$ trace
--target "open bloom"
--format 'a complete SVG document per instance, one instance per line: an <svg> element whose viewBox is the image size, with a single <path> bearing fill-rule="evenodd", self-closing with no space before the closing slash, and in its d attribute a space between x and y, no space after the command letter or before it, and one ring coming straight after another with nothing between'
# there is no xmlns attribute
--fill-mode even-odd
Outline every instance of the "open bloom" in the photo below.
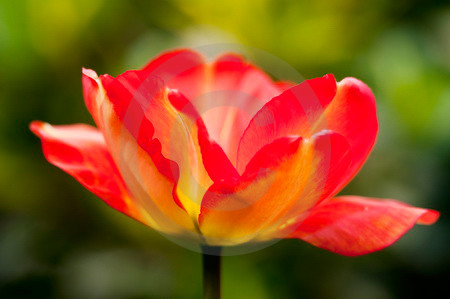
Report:
<svg viewBox="0 0 450 299"><path fill-rule="evenodd" d="M98 128L82 124L55 126L40 122L33 122L30 129L42 139L44 153L49 162L64 170L115 209L163 233L188 237L202 244L224 246L283 238L298 238L322 248L346 255L359 255L381 249L393 243L416 223L431 224L440 216L436 211L413 207L393 200L368 198L357 196L335 196L359 171L374 145L378 128L375 99L369 87L356 78L346 78L337 83L333 75L308 80L296 85L284 82L275 82L262 71L235 54L226 54L209 63L199 54L190 50L177 50L160 55L141 70L126 72L115 78L108 75L99 76L92 70L83 69L83 85L85 102Z"/></svg>

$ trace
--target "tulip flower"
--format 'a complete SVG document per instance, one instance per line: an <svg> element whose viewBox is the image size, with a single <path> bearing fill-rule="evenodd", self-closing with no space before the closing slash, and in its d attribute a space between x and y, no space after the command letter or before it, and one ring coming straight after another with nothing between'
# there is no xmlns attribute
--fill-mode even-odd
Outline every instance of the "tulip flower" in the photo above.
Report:
<svg viewBox="0 0 450 299"><path fill-rule="evenodd" d="M333 75L307 80L297 85L287 82L275 82L261 70L234 54L225 54L210 63L195 51L182 49L162 54L140 70L127 71L115 78L109 75L98 76L93 70L83 69L82 79L85 103L97 127L82 124L54 125L36 121L31 124L31 130L41 138L45 156L48 161L68 173L113 208L164 234L190 239L205 247L215 248L294 237L335 253L350 256L366 254L389 246L416 224L433 224L439 216L437 211L414 207L391 199L378 199L359 196L335 196L357 174L374 146L378 129L375 98L368 86L356 78L346 78L337 83Z"/></svg>

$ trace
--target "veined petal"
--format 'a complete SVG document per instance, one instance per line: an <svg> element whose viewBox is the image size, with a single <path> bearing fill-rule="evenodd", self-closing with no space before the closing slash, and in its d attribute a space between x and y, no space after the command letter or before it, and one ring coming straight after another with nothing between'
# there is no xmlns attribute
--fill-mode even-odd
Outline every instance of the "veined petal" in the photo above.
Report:
<svg viewBox="0 0 450 299"><path fill-rule="evenodd" d="M247 164L257 151L265 145L270 143L274 140L284 136L295 135L309 137L320 130L315 129L317 124L320 121L326 108L332 100L336 93L336 82L332 74L327 76L306 81L298 85L287 90L263 106L253 118L249 124L240 140L238 151L237 168L240 173L244 170Z"/></svg>
<svg viewBox="0 0 450 299"><path fill-rule="evenodd" d="M182 94L176 90L170 90L168 94L168 99L179 112L182 117L187 117L187 123L191 123L195 121L196 132L193 136L198 136L198 147L197 152L201 152L204 167L212 181L223 181L236 180L239 176L239 175L222 148L210 137L202 118L191 102Z"/></svg>
<svg viewBox="0 0 450 299"><path fill-rule="evenodd" d="M124 182L107 148L102 134L97 129L90 126L81 124L69 125L52 126L46 123L36 121L31 123L30 128L42 141L44 154L48 161L71 175L85 187L99 197L106 203L113 208L139 221L151 226L151 222L142 212L142 208L136 203L132 201Z"/></svg>
<svg viewBox="0 0 450 299"><path fill-rule="evenodd" d="M270 227L261 233L260 239L272 239L274 234L280 235L281 230L288 235L295 227L295 223L304 217L304 213L323 200L335 193L337 188L341 185L344 178L343 175L351 165L352 157L350 146L345 137L332 131L325 130L315 134L312 138L314 142L313 162L310 175L304 189L293 206L289 210L286 214Z"/></svg>
<svg viewBox="0 0 450 299"><path fill-rule="evenodd" d="M199 141L199 129L197 123L196 113L181 113L169 99L170 89L166 88L159 78L150 76L142 71L129 71L119 76L115 79L109 76L102 76L101 80L107 94L124 126L137 140L139 145L151 155L155 150L151 144L148 150L148 142L157 142L162 156L176 163L177 167L166 168L171 178L175 180L177 184L176 193L177 199L183 208L196 220L200 209L200 201L207 189L212 183L204 167ZM143 123L147 129L152 126L152 130L146 129L142 130ZM145 138L139 137L142 132Z"/></svg>
<svg viewBox="0 0 450 299"><path fill-rule="evenodd" d="M304 221L299 222L297 229L288 238L299 238L318 247L340 254L350 256L362 255L383 249L396 241L417 223L422 224L432 224L438 219L439 215L437 211L413 207L394 200L385 200L353 196L342 196L324 201L312 210Z"/></svg>
<svg viewBox="0 0 450 299"><path fill-rule="evenodd" d="M230 53L222 55L212 62L206 62L201 54L191 50L182 49L164 53L153 60L143 69L147 75L152 75L161 78L164 85L177 90L189 99L201 116L212 140L218 143L227 155L234 166L235 166L239 141L245 129L253 116L264 104L277 95L286 87L288 83L279 84L272 81L270 77L255 66L247 62L239 55Z"/></svg>
<svg viewBox="0 0 450 299"><path fill-rule="evenodd" d="M311 142L298 137L286 137L277 140L261 149L249 164L243 176L237 182L216 182L211 186L203 199L201 213L199 219L200 229L209 244L230 245L245 242L252 239L263 229L281 217L293 205L300 194L308 178L312 161L312 149Z"/></svg>
<svg viewBox="0 0 450 299"><path fill-rule="evenodd" d="M98 115L98 125L102 130L114 160L133 196L154 219L160 231L179 233L184 230L195 230L194 222L191 215L186 212L190 207L186 207L183 195L178 189L181 179L181 172L178 163L164 156L170 151L167 145L162 146L162 141L158 139L160 133L149 120L146 113L153 112L156 117L164 118L156 121L164 129L170 131L175 122L173 111L164 111L169 105L161 107L158 112L158 105L164 104L166 93L165 89L161 90L159 81L154 78L138 72L127 72L116 79L109 76L98 77L92 72L84 72L84 76L88 77L98 92L93 107L94 115ZM148 105L148 111L144 110L144 104Z"/></svg>

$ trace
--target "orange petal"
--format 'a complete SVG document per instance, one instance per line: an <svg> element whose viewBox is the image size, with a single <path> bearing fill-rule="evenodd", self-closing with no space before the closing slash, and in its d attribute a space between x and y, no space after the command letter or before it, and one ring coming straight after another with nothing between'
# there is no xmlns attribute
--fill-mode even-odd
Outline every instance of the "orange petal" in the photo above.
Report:
<svg viewBox="0 0 450 299"><path fill-rule="evenodd" d="M265 239L272 239L274 233L280 235L279 227L283 227L285 234L289 234L293 229L291 224L298 222L298 219L304 217L304 212L310 209L318 203L334 194L345 178L342 175L350 166L352 162L352 155L349 144L344 136L334 132L325 130L314 135L312 139L314 140L314 153L313 162L310 175L303 191L295 203L284 216L261 234L260 238Z"/></svg>
<svg viewBox="0 0 450 299"><path fill-rule="evenodd" d="M202 210L199 218L200 228L209 244L228 245L245 242L254 238L260 230L274 222L288 210L299 196L307 180L312 161L312 149L310 141L295 137L280 139L261 149L249 165L241 179L236 182L217 182L213 184L206 194L202 202Z"/></svg>
<svg viewBox="0 0 450 299"><path fill-rule="evenodd" d="M162 153L167 153L167 147L162 148L161 142L153 137L156 133L152 124L148 120L140 104L134 99L145 100L145 96L151 96L150 101L165 94L146 88L145 84L139 94L136 91L142 82L138 81L139 77L132 72L128 72L116 79L108 76L97 77L93 71L84 71L83 75L89 80L98 92L95 97L95 104L91 104L94 117L102 130L109 149L133 197L157 223L157 229L167 232L178 233L195 230L193 218L185 210L185 206L179 202L181 200L176 189L178 169L178 165L166 158ZM160 111L161 117L171 117L170 112ZM158 86L154 81L148 81L153 86ZM170 118L168 126L175 122ZM108 90L102 83L107 83Z"/></svg>

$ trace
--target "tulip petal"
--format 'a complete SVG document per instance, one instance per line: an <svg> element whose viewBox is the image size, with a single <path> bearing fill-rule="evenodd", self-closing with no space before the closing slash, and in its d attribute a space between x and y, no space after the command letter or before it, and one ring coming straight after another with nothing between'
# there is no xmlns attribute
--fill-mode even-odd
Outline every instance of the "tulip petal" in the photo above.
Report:
<svg viewBox="0 0 450 299"><path fill-rule="evenodd" d="M290 84L286 82L280 83L273 82L271 78L255 66L247 62L239 55L230 53L219 56L216 60L211 63L206 62L201 54L191 50L183 49L164 53L150 62L143 70L152 75L161 78L164 84L170 88L177 90L188 98L199 112L212 139L216 141L225 152L234 166L236 162L237 150L240 138L254 114L268 101L277 95Z"/></svg>
<svg viewBox="0 0 450 299"><path fill-rule="evenodd" d="M83 75L82 76L83 94L85 101L85 103L97 126L101 124L98 113L98 107L97 99L99 92L99 88L95 78L97 78L97 74L92 70L83 68L82 71Z"/></svg>
<svg viewBox="0 0 450 299"><path fill-rule="evenodd" d="M206 62L204 57L198 52L188 49L179 49L177 50L169 51L162 54L151 61L142 69L146 74L146 76L152 76L160 78L165 86L170 88L179 90L182 93L189 99L193 100L204 92L206 77Z"/></svg>
<svg viewBox="0 0 450 299"><path fill-rule="evenodd" d="M363 165L374 145L378 129L375 99L369 87L359 80L352 78L346 78L337 84L336 92L332 76L326 76L321 78L305 81L311 85L313 93L309 90L310 96L303 94L305 89L305 82L285 92L265 105L253 118L241 139L238 151L238 170L241 172L253 154L264 144L276 138L290 134L294 134L302 136L308 136L322 130L331 130L344 136L350 144L352 153L352 164L344 175L342 182L336 189L337 191L345 186Z"/></svg>
<svg viewBox="0 0 450 299"><path fill-rule="evenodd" d="M310 209L315 205L334 194L336 189L342 184L343 179L342 175L346 172L352 161L352 155L349 144L344 136L334 132L325 130L318 133L313 136L314 144L314 152L313 163L308 180L303 191L295 203L286 214L270 227L261 233L260 239L271 239L276 234L280 235L280 227L282 227L285 235L289 234L293 229L291 224L295 223L302 217L304 212Z"/></svg>
<svg viewBox="0 0 450 299"><path fill-rule="evenodd" d="M152 77L141 71L129 71L115 78L108 76L100 77L107 94L124 126L137 140L139 145L151 155L155 151L153 145L147 146L149 142L153 144L157 140L161 155L174 162L179 167L164 167L170 175L170 178L177 182L176 194L178 203L196 220L199 212L201 198L211 184L211 181L204 167L198 136L199 131L196 114L180 113L169 99L170 90L163 85L159 78ZM139 137L142 132L145 138ZM144 123L144 130L141 128Z"/></svg>
<svg viewBox="0 0 450 299"><path fill-rule="evenodd" d="M151 111L157 116L166 117L166 124L163 119L159 122L164 130L169 130L174 123L173 116L176 114L172 111L156 110L164 103L162 97L166 97L165 90L161 90L159 81L153 77L149 77L139 72L127 72L116 79L109 76L98 77L93 71L83 70L84 81L92 84L85 85L85 89L90 89L88 93L94 94L97 90L92 110L94 118L101 129L115 162L135 200L156 220L158 230L168 232L178 233L185 230L194 230L194 223L192 217L186 212L187 208L183 203L177 188L180 172L178 163L166 157L163 153L167 154L167 146L163 147L162 143L156 136L160 133L148 119L146 113ZM144 111L143 104L149 105L148 111Z"/></svg>
<svg viewBox="0 0 450 299"><path fill-rule="evenodd" d="M338 85L336 96L325 111L326 119L326 124L323 122L317 126L317 130L324 129L327 127L331 130L341 134L347 139L351 147L352 155L352 163L344 175L341 185L336 190L342 189L356 174L362 166L368 157L375 143L378 130L378 122L376 112L376 105L375 98L369 87L360 80L353 78L344 78Z"/></svg>
<svg viewBox="0 0 450 299"><path fill-rule="evenodd" d="M274 234L280 234L279 227L285 223L295 221L299 215L311 208L318 202L330 195L341 182L341 177L351 163L351 153L349 144L343 136L331 131L323 131L316 134L308 141L296 136L281 138L262 148L252 159L248 164L242 177L233 184L229 182L223 182L215 183L206 194L202 202L202 211L200 217L200 227L207 237L223 238L228 235L242 237L245 233L247 238L254 237L255 240L265 240L274 238Z"/></svg>
<svg viewBox="0 0 450 299"><path fill-rule="evenodd" d="M237 148L241 137L248 124L257 111L262 108L264 104L281 92L279 87L273 82L271 78L262 71L253 65L243 60L243 57L233 54L226 54L219 57L207 67L207 73L204 92L193 102L201 114L210 135L223 149L231 161L235 166L237 157Z"/></svg>
<svg viewBox="0 0 450 299"><path fill-rule="evenodd" d="M290 81L279 81L274 84L279 88L280 92L283 92L295 86L296 84Z"/></svg>
<svg viewBox="0 0 450 299"><path fill-rule="evenodd" d="M393 200L385 200L353 196L342 196L324 201L312 210L304 221L299 222L298 227L288 238L298 238L318 247L347 256L357 256L383 249L396 241L417 223L422 224L432 224L438 219L439 215L437 211L418 208Z"/></svg>
<svg viewBox="0 0 450 299"><path fill-rule="evenodd" d="M240 174L244 170L247 164L257 151L265 145L270 143L274 140L289 135L296 135L305 137L309 137L320 130L316 130L316 125L320 120L326 108L332 100L336 92L336 82L333 75L327 75L323 77L305 81L298 85L287 90L264 105L252 119L249 124L240 140L238 151L237 168Z"/></svg>
<svg viewBox="0 0 450 299"><path fill-rule="evenodd" d="M248 241L254 238L263 228L268 226L286 213L299 197L309 176L313 153L310 141L294 136L281 138L262 148L255 156L249 164L245 172L237 182L216 182L211 186L203 199L201 213L199 219L200 229L210 244L234 244Z"/></svg>
<svg viewBox="0 0 450 299"><path fill-rule="evenodd" d="M176 90L170 90L168 94L168 98L171 103L182 115L186 115L191 121L195 121L197 127L198 143L201 153L204 166L210 178L214 181L224 181L237 179L239 175L221 147L210 137L203 120L191 102L182 94Z"/></svg>
<svg viewBox="0 0 450 299"><path fill-rule="evenodd" d="M103 136L97 129L90 126L81 124L71 125L52 126L49 124L36 121L31 123L30 128L42 141L44 154L48 161L71 175L85 187L99 197L106 203L113 208L135 219L149 225L140 211L142 209L132 201L122 178L110 154L107 149Z"/></svg>
<svg viewBox="0 0 450 299"><path fill-rule="evenodd" d="M273 81L267 74L256 66L247 61L240 55L232 53L228 53L222 55L217 58L212 66L214 74L214 81L212 83L214 90L226 90L230 88L236 88L236 90L252 95L255 98L264 102L269 100L274 96L279 94L279 90L277 83Z"/></svg>

